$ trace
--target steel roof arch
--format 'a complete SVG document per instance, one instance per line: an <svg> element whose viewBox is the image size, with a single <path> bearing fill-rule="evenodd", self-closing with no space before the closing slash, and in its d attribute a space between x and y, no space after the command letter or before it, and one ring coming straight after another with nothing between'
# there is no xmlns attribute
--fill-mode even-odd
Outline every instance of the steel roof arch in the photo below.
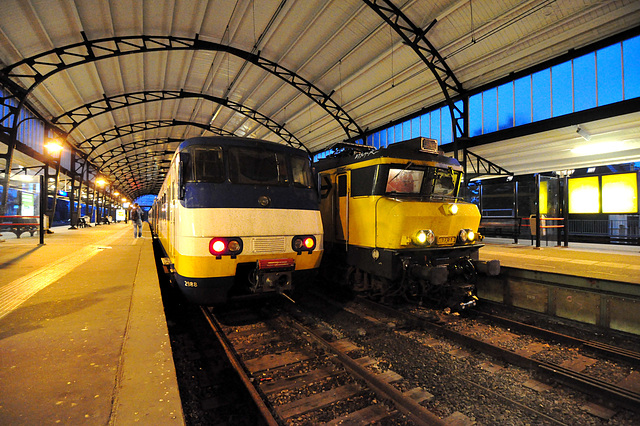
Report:
<svg viewBox="0 0 640 426"><path fill-rule="evenodd" d="M284 67L257 54L219 43L201 40L197 33L195 38L168 36L133 36L109 37L90 41L82 31L83 41L60 47L23 59L0 70L0 75L14 87L18 86L10 78L32 79L32 84L25 89L20 89L19 97L23 100L44 80L56 73L77 66L104 59L132 54L172 50L198 50L221 51L244 59L280 78L305 94L336 120L344 130L348 138L362 135L362 130L343 108L330 98L333 92L326 94L311 82ZM29 67L31 73L18 73L14 71L23 66ZM45 59L53 58L58 60Z"/></svg>
<svg viewBox="0 0 640 426"><path fill-rule="evenodd" d="M307 149L301 141L283 126L260 112L228 99L202 93L184 91L185 90L168 90L140 91L116 95L109 97L105 96L101 99L91 102L68 111L57 117L53 118L52 122L60 126L71 126L70 129L65 129L69 135L86 121L102 114L126 107L157 101L178 99L197 98L204 99L216 103L233 110L257 122L270 130L292 146L296 145L301 148Z"/></svg>

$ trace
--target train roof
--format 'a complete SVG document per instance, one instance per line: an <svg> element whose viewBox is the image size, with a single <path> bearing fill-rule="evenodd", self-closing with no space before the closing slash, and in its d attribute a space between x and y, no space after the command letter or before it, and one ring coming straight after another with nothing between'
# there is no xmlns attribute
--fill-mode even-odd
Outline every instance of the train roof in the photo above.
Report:
<svg viewBox="0 0 640 426"><path fill-rule="evenodd" d="M427 161L435 161L442 164L457 167L461 166L455 158L449 157L438 151L437 141L427 138L419 137L410 140L394 143L385 148L376 149L372 147L363 145L339 143L333 146L335 153L323 159L317 161L314 165L318 171L322 171L379 158L394 158L410 160Z"/></svg>
<svg viewBox="0 0 640 426"><path fill-rule="evenodd" d="M211 136L207 137L195 137L184 140L179 146L176 152L181 151L187 147L196 145L201 146L206 145L227 146L250 147L265 149L266 148L273 151L280 152L286 152L300 154L307 156L309 155L305 150L282 144L253 138L222 136Z"/></svg>

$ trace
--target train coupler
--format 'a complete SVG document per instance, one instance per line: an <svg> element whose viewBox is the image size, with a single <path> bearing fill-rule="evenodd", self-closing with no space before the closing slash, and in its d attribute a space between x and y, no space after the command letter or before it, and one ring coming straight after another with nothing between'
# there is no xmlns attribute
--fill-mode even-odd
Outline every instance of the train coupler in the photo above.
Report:
<svg viewBox="0 0 640 426"><path fill-rule="evenodd" d="M295 269L295 259L286 258L284 259L278 259L258 260L254 272L254 281L250 289L253 293L276 292L281 293L284 291L292 289L292 273Z"/></svg>

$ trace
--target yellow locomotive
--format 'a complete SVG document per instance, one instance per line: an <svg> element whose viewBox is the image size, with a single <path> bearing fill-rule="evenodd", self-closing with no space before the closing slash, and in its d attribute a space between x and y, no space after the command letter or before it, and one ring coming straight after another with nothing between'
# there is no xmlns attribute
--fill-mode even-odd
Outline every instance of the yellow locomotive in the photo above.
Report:
<svg viewBox="0 0 640 426"><path fill-rule="evenodd" d="M325 234L325 262L331 265L331 272L340 272L339 282L344 282L353 290L380 299L391 300L399 298L423 302L434 302L460 311L476 305L475 284L478 270L493 276L499 273L499 261L481 262L477 260L482 237L477 232L481 216L476 205L461 200L458 196L462 178L462 168L456 159L440 154L435 139L415 138L379 149L353 144L340 144L334 147L334 154L315 163L322 185L321 213Z"/></svg>

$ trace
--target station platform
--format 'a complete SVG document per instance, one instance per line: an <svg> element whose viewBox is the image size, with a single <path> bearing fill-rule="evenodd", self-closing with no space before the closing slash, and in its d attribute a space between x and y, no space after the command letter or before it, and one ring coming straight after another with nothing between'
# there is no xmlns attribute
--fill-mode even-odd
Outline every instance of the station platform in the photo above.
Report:
<svg viewBox="0 0 640 426"><path fill-rule="evenodd" d="M485 246L480 249L480 260L499 259L502 266L575 276L580 277L640 284L640 247L631 245L597 244L575 243L570 242L568 247L551 245L537 248L528 241L520 239L519 244L514 244L512 239L484 238Z"/></svg>
<svg viewBox="0 0 640 426"><path fill-rule="evenodd" d="M151 424L184 425L181 403L153 253L151 234L147 223L142 238L133 239L132 224L120 223L72 230L67 227L52 227L53 234L45 234L45 245L39 245L39 235L31 237L26 232L19 240L10 234L2 234L0 244L0 425L91 424L109 425Z"/></svg>

